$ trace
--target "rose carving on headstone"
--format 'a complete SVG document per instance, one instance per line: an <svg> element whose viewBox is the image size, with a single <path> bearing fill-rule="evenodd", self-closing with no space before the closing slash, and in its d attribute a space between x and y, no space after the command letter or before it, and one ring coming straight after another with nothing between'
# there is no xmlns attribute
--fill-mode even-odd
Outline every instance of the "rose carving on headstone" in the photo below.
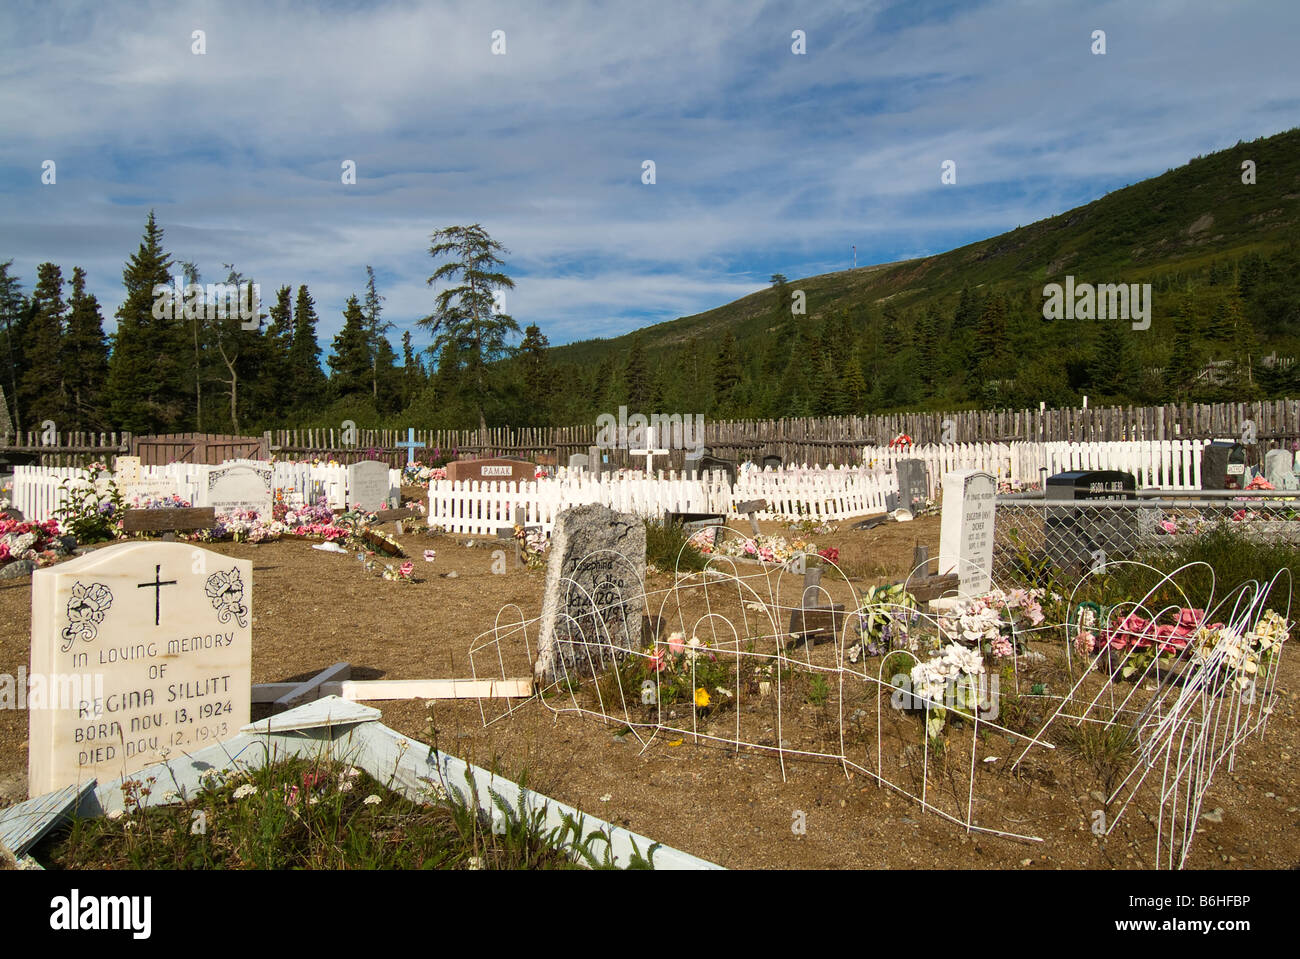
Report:
<svg viewBox="0 0 1300 959"><path fill-rule="evenodd" d="M241 628L247 625L246 619L248 612L247 606L243 603L244 595L244 587L237 568L233 568L228 571L219 571L211 575L205 583L206 595L211 599L213 607L217 612L219 621L223 623L229 622L234 617Z"/></svg>
<svg viewBox="0 0 1300 959"><path fill-rule="evenodd" d="M89 643L96 638L98 629L113 601L112 593L106 585L98 583L87 585L77 582L73 586L67 607L68 625L60 632L64 642L60 651L67 652L79 638Z"/></svg>

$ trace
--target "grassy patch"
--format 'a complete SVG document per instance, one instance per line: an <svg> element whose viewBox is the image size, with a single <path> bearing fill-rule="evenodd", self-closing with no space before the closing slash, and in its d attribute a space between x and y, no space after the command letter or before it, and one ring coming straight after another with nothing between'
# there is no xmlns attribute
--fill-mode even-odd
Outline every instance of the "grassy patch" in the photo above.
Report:
<svg viewBox="0 0 1300 959"><path fill-rule="evenodd" d="M689 544L689 535L682 524L648 520L645 524L646 532L646 560L661 570L699 571L705 568L707 560L703 553Z"/></svg>
<svg viewBox="0 0 1300 959"><path fill-rule="evenodd" d="M428 783L428 802L417 803L377 782L364 771L337 761L294 758L245 772L213 777L187 802L143 808L144 797L162 791L156 782L139 782L129 785L127 811L111 818L79 819L43 843L38 858L51 869L566 869L586 865L595 868L613 867L602 832L583 833L582 824L567 817L562 825L546 830L543 811L509 807L497 793L490 796L497 811L489 818L477 807L475 783ZM633 860L633 867L650 867L654 847ZM564 845L572 845L579 863L564 852Z"/></svg>
<svg viewBox="0 0 1300 959"><path fill-rule="evenodd" d="M1168 606L1201 605L1213 594L1216 604L1243 584L1254 581L1266 584L1280 570L1289 570L1293 581L1283 573L1266 606L1286 616L1292 581L1300 584L1300 548L1282 542L1260 542L1248 539L1226 523L1183 541L1169 549L1136 558L1166 573L1193 561L1209 564L1184 570L1175 580L1160 587L1145 605L1154 611ZM1097 599L1103 603L1138 601L1159 583L1162 574L1138 565L1108 565L1106 576L1100 580Z"/></svg>

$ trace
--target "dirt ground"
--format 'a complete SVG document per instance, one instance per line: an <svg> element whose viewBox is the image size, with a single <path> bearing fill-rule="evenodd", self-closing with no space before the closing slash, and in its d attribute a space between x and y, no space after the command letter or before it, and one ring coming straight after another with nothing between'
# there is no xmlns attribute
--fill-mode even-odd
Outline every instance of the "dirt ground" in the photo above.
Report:
<svg viewBox="0 0 1300 959"><path fill-rule="evenodd" d="M1059 753L1030 761L1019 776L1006 771L1019 749L995 735L981 745L980 757L996 755L999 761L977 764L976 819L984 826L1043 837L1032 843L965 831L858 774L849 779L838 761L786 759L785 777L775 754L657 736L644 751L636 736L587 716L557 713L536 699L484 729L477 701L440 701L434 708L422 701L376 703L387 726L514 777L525 770L530 786L592 814L726 866L741 868L1152 868L1155 864L1154 827L1132 808L1110 836L1100 841L1090 830L1097 771ZM495 542L410 534L397 537L416 564L416 584L387 582L364 571L354 557L316 551L307 541L288 540L258 545L215 544L215 551L253 561L253 683L299 681L340 660L352 663L354 680L468 677L470 645L492 628L499 609L513 602L530 618L540 611L545 571L512 568L493 574ZM1238 753L1235 771L1219 768L1204 807L1222 810L1221 822L1201 821L1189 864L1195 868L1293 868L1300 864L1296 757L1300 657L1283 656L1277 706L1264 739L1253 739ZM834 546L855 587L906 575L918 540L938 557L939 517L923 515L914 522L814 536L818 546ZM29 661L31 581L0 584L0 671L14 674ZM0 805L25 798L27 715L17 710L0 711ZM827 737L827 707L811 707L792 685L784 729L795 745ZM736 722L770 734L758 706L738 707ZM656 574L646 588L663 589L672 583L667 574ZM763 529L793 539L800 534L773 523ZM852 746L874 749L874 732ZM426 548L437 549L433 564L420 559ZM780 593L799 582L787 573ZM547 702L562 708L565 696Z"/></svg>

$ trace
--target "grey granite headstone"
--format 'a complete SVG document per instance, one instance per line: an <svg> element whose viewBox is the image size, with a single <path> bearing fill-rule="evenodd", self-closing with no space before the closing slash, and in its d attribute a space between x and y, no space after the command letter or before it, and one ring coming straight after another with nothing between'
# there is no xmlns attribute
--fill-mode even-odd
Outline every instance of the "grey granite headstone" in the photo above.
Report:
<svg viewBox="0 0 1300 959"><path fill-rule="evenodd" d="M356 507L371 512L389 508L398 504L399 492L392 486L390 469L387 463L373 460L368 460L348 465L347 500L349 507Z"/></svg>
<svg viewBox="0 0 1300 959"><path fill-rule="evenodd" d="M919 459L903 459L898 461L896 471L899 493L899 505L903 508L915 513L926 506L929 498L927 472L925 462Z"/></svg>
<svg viewBox="0 0 1300 959"><path fill-rule="evenodd" d="M573 454L569 457L568 466L569 471L584 470L589 469L590 457L586 454Z"/></svg>
<svg viewBox="0 0 1300 959"><path fill-rule="evenodd" d="M644 521L632 514L620 513L598 503L564 510L556 518L548 563L535 674L546 683L567 674L576 680L588 676L611 658L619 658L621 650L635 650L641 646L646 564L646 541Z"/></svg>

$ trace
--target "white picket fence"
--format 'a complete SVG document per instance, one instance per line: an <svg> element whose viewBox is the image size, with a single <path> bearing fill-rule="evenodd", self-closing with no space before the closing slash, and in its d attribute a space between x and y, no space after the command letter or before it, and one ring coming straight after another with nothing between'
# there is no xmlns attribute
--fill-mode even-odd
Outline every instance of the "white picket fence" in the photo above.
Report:
<svg viewBox="0 0 1300 959"><path fill-rule="evenodd" d="M457 534L493 535L499 529L513 525L516 507L524 508L526 525L540 527L547 536L553 531L556 514L568 507L597 503L653 519L666 512L727 513L734 504L756 499L767 499L769 508L756 514L764 520L807 518L830 522L886 509L886 495L897 492L896 479L886 474L854 468L793 467L780 470L743 470L732 487L721 472L699 479L688 479L672 472L652 478L611 474L570 473L555 479L524 482L435 481L430 484L428 523Z"/></svg>
<svg viewBox="0 0 1300 959"><path fill-rule="evenodd" d="M887 510L889 495L898 493L897 478L893 472L855 467L825 467L804 465L779 469L747 470L739 472L732 494L732 503L758 499L768 500L769 508L757 514L764 519L814 519L820 521L835 521Z"/></svg>
<svg viewBox="0 0 1300 959"><path fill-rule="evenodd" d="M873 446L863 448L864 464L877 466L892 473L900 459L920 459L926 463L929 472L930 498L937 499L944 473L958 469L981 469L994 475L1000 480L1020 484L1039 484L1044 467L1049 476L1063 471L1086 469L1110 469L1135 473L1138 487L1177 490L1200 488L1200 462L1205 440L1166 440L1097 443L1029 442L966 444L935 444L904 449Z"/></svg>
<svg viewBox="0 0 1300 959"><path fill-rule="evenodd" d="M52 518L67 501L68 491L63 485L65 480L87 480L88 472L79 468L15 466L11 500L14 507L28 520L41 521ZM310 504L322 497L331 508L344 508L347 500L347 466L316 465L303 463L274 463L272 473L273 487L297 494ZM140 478L143 484L159 484L192 504L197 502L212 467L204 464L174 463L161 466L141 466ZM400 488L401 470L390 470L390 484Z"/></svg>

